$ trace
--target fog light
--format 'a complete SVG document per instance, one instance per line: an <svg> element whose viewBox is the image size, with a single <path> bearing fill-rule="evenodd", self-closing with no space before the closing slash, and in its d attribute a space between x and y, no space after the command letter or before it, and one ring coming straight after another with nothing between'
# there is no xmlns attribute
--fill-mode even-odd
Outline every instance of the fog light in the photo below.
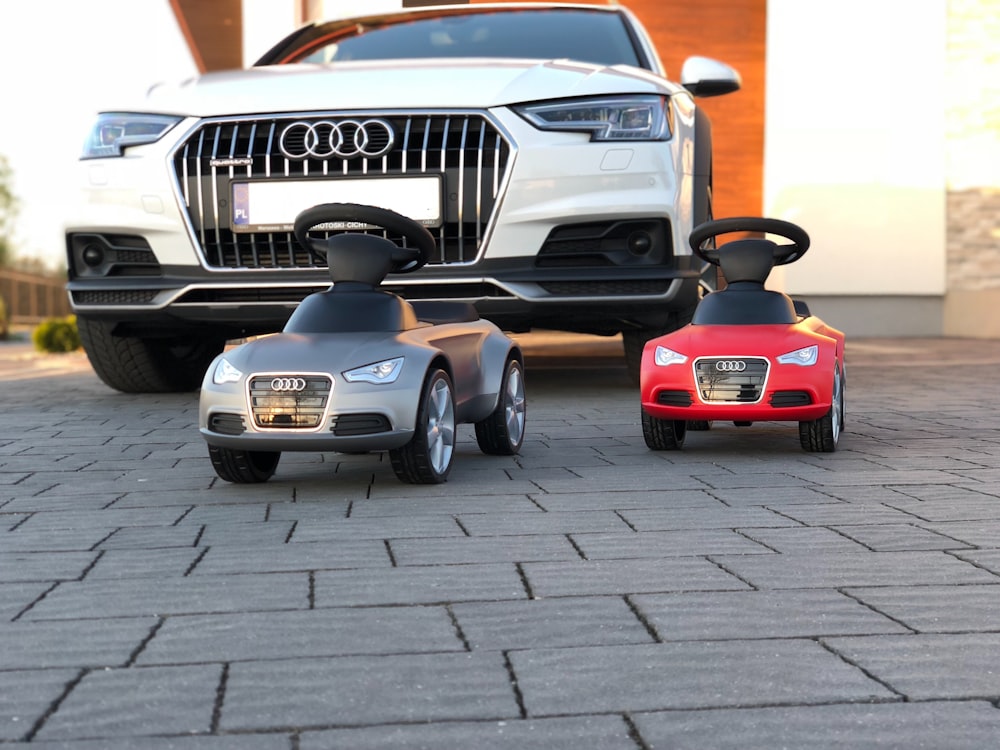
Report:
<svg viewBox="0 0 1000 750"><path fill-rule="evenodd" d="M91 268L95 268L99 266L104 262L105 256L104 250L101 246L94 244L88 244L83 250L81 256L84 263Z"/></svg>
<svg viewBox="0 0 1000 750"><path fill-rule="evenodd" d="M627 246L630 253L637 256L645 255L649 253L654 245L651 237L646 231L634 231L629 236L627 240Z"/></svg>

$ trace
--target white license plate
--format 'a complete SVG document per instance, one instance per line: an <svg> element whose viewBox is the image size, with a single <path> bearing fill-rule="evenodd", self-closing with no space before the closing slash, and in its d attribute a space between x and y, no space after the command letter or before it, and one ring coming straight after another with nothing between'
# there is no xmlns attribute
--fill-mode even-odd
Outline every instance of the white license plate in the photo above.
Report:
<svg viewBox="0 0 1000 750"><path fill-rule="evenodd" d="M424 175L418 177L291 181L232 182L231 225L234 232L287 232L293 229L295 217L303 210L322 203L352 203L370 205L395 211L429 227L441 226L441 178L435 175ZM349 226L345 224L323 226L330 229L348 229L363 228L353 223Z"/></svg>

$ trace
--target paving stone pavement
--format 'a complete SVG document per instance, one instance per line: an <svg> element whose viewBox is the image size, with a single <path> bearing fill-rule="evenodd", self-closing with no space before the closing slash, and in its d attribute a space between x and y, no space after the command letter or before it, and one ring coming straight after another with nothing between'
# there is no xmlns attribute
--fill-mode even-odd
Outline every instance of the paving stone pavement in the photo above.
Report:
<svg viewBox="0 0 1000 750"><path fill-rule="evenodd" d="M115 393L98 382L81 355L44 359L0 343L0 747L181 750L490 748L648 750L655 748L983 748L1000 746L1000 425L998 417L1000 342L947 339L867 339L848 342L847 429L835 454L804 453L794 424L717 425L690 434L683 452L650 452L642 440L637 391L628 385L618 356L605 345L527 338L528 436L520 457L480 455L471 429L464 429L449 482L433 487L401 485L381 455L286 454L273 481L261 486L233 486L217 480L196 427L197 394L142 396Z"/></svg>

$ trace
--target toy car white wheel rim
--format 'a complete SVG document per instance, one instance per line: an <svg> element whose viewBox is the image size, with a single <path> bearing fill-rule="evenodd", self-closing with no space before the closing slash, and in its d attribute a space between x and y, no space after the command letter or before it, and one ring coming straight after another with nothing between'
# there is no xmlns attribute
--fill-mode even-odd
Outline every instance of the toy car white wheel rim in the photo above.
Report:
<svg viewBox="0 0 1000 750"><path fill-rule="evenodd" d="M505 392L503 396L504 402L505 418L509 440L512 445L518 445L522 438L525 424L526 408L525 390L522 372L518 367L511 367L507 380Z"/></svg>
<svg viewBox="0 0 1000 750"><path fill-rule="evenodd" d="M838 444L841 428L841 422L843 411L843 396L842 379L839 372L839 368L836 369L834 381L834 388L831 409L831 431L833 444Z"/></svg>
<svg viewBox="0 0 1000 750"><path fill-rule="evenodd" d="M449 467L455 443L455 419L453 403L449 386L445 380L439 379L434 384L428 396L426 429L427 435L428 458L435 472L442 473Z"/></svg>

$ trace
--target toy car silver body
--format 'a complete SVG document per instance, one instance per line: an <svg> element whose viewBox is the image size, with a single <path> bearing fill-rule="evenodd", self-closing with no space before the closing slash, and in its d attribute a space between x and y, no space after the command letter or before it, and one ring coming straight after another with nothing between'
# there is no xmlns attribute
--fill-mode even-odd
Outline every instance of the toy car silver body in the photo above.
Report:
<svg viewBox="0 0 1000 750"><path fill-rule="evenodd" d="M218 475L229 482L261 482L272 476L282 451L390 452L393 468L402 481L425 483L444 482L450 468L458 423L474 423L479 447L488 454L513 454L519 450L524 436L525 403L522 354L518 346L493 323L480 319L472 304L444 301L409 301L377 287L390 269L403 274L420 267L435 244L431 235L421 224L386 209L352 204L324 204L300 213L294 229L302 245L327 258L333 285L304 299L281 332L250 341L218 355L206 371L200 396L199 425ZM341 225L379 226L402 239L399 243L372 234L332 233Z"/></svg>

